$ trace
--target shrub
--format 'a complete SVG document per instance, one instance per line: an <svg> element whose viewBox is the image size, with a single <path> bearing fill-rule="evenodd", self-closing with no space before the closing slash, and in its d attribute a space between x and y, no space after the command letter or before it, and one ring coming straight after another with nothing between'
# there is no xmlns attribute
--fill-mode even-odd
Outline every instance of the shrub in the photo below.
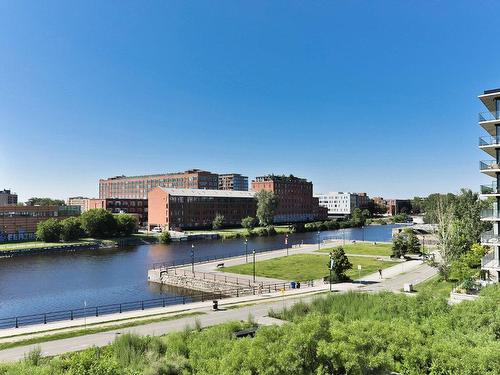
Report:
<svg viewBox="0 0 500 375"><path fill-rule="evenodd" d="M62 227L60 221L53 218L51 218L38 223L36 233L36 238L41 241L48 242L59 242L60 240Z"/></svg>
<svg viewBox="0 0 500 375"><path fill-rule="evenodd" d="M137 231L138 222L135 216L125 213L121 213L114 216L116 222L116 226L117 234L121 236L129 236Z"/></svg>
<svg viewBox="0 0 500 375"><path fill-rule="evenodd" d="M171 240L171 236L168 230L166 230L161 233L158 238L159 242L163 244L168 244Z"/></svg>
<svg viewBox="0 0 500 375"><path fill-rule="evenodd" d="M277 233L274 226L270 225L266 227L266 231L268 236L276 235Z"/></svg>
<svg viewBox="0 0 500 375"><path fill-rule="evenodd" d="M215 230L221 229L223 228L225 219L223 215L219 214L217 214L214 219L212 223L212 228Z"/></svg>
<svg viewBox="0 0 500 375"><path fill-rule="evenodd" d="M241 226L249 230L254 229L257 224L257 219L250 216L247 216L241 220Z"/></svg>
<svg viewBox="0 0 500 375"><path fill-rule="evenodd" d="M64 241L70 241L77 240L83 236L84 232L81 226L80 218L76 217L70 217L65 219L60 222L61 226L61 239Z"/></svg>
<svg viewBox="0 0 500 375"><path fill-rule="evenodd" d="M92 209L85 212L81 215L81 220L82 228L87 232L89 236L98 238L111 237L115 235L117 226L115 218L113 214L108 211L104 209Z"/></svg>

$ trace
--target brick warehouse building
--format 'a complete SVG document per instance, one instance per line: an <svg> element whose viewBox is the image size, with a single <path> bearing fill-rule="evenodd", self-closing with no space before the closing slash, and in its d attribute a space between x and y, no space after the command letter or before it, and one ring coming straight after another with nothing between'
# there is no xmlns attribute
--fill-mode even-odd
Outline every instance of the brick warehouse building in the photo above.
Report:
<svg viewBox="0 0 500 375"><path fill-rule="evenodd" d="M218 175L210 172L197 169L194 169L183 172L162 174L135 176L118 176L99 180L99 199L112 198L122 198L147 199L149 191L157 187L175 188L184 189L218 189L219 181Z"/></svg>
<svg viewBox="0 0 500 375"><path fill-rule="evenodd" d="M39 222L46 220L50 218L63 219L70 216L78 216L80 213L80 206L0 206L0 242L10 241L27 240L35 239L36 228Z"/></svg>
<svg viewBox="0 0 500 375"><path fill-rule="evenodd" d="M138 220L138 224L142 226L146 224L148 219L148 199L125 199L113 198L97 199L88 199L86 205L87 209L91 209L102 208L107 210L113 213L128 213L136 216Z"/></svg>
<svg viewBox="0 0 500 375"><path fill-rule="evenodd" d="M148 228L152 228L158 226L168 230L178 230L202 228L211 228L213 220L218 213L224 216L226 226L239 226L243 218L249 216L256 217L256 201L252 192L246 191L216 190L186 189L176 189L157 187L148 193Z"/></svg>
<svg viewBox="0 0 500 375"><path fill-rule="evenodd" d="M271 191L275 193L278 198L278 207L274 219L274 223L284 223L305 222L317 220L327 220L327 209L320 207L318 198L313 197L313 184L305 179L296 177L292 175L286 176L266 175L268 176L257 177L252 183L252 191L257 192L263 190Z"/></svg>

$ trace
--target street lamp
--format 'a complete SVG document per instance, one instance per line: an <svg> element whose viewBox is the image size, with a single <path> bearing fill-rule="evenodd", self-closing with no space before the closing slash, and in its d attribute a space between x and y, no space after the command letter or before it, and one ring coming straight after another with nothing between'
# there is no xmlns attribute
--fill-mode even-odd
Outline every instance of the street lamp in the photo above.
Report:
<svg viewBox="0 0 500 375"><path fill-rule="evenodd" d="M287 257L289 255L288 248L288 234L286 234L285 237L286 253Z"/></svg>
<svg viewBox="0 0 500 375"><path fill-rule="evenodd" d="M320 232L318 229L317 236L318 250L320 250Z"/></svg>
<svg viewBox="0 0 500 375"><path fill-rule="evenodd" d="M256 278L255 271L255 256L256 252L257 251L253 250L253 281L254 285L256 280L254 279Z"/></svg>
<svg viewBox="0 0 500 375"><path fill-rule="evenodd" d="M246 263L248 263L248 239L245 239L245 255Z"/></svg>
<svg viewBox="0 0 500 375"><path fill-rule="evenodd" d="M333 256L331 252L329 254L329 290L331 293L332 289L332 271L334 262L333 260Z"/></svg>
<svg viewBox="0 0 500 375"><path fill-rule="evenodd" d="M194 246L195 248L194 244L192 244L191 249L191 257L192 263L191 261L192 265L192 272L194 275Z"/></svg>

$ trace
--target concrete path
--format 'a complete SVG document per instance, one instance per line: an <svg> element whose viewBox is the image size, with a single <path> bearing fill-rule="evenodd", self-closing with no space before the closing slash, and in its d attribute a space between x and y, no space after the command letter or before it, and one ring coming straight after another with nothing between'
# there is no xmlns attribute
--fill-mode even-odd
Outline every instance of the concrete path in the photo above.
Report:
<svg viewBox="0 0 500 375"><path fill-rule="evenodd" d="M187 317L175 320L145 324L140 326L77 337L24 346L0 351L0 362L13 361L21 359L30 351L37 347L41 348L43 356L52 356L68 352L78 351L93 346L104 346L109 344L119 335L125 333L134 333L142 335L160 335L181 330L188 325L193 326L197 320L204 327L220 324L232 320L246 321L250 313L257 322L264 324L283 324L283 322L268 317L269 309L279 310L285 307L289 307L300 301L310 301L319 293L327 292L330 287L326 284L320 284L310 288L290 290L283 293L271 293L255 296L249 296L222 300L220 304L222 309L237 302L248 305L240 308L229 309L221 311L211 311L211 302L201 302L185 305L184 309L188 307L191 312L201 311L205 314L194 317ZM419 261L408 261L383 270L383 279L379 279L378 273L369 275L354 283L345 283L332 285L334 291L345 292L350 290L369 291L379 291L383 290L400 291L405 283L410 282L415 284L435 275L438 271ZM52 324L64 325L64 321ZM175 307L169 307L160 310L172 309ZM19 334L19 329L13 331Z"/></svg>

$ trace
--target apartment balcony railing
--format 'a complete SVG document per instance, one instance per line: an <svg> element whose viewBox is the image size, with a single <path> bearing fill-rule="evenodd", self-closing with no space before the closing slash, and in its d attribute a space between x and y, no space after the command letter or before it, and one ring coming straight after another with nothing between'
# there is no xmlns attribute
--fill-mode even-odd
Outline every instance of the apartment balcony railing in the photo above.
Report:
<svg viewBox="0 0 500 375"><path fill-rule="evenodd" d="M488 121L499 120L500 118L500 111L491 111L493 112L487 111L489 112L483 112L479 113L479 122Z"/></svg>
<svg viewBox="0 0 500 375"><path fill-rule="evenodd" d="M500 264L499 259L495 258L495 253L493 252L491 252L487 254L481 259L481 268L496 268L500 267Z"/></svg>
<svg viewBox="0 0 500 375"><path fill-rule="evenodd" d="M482 185L480 186L480 190L481 194L500 194L500 187L497 186L496 182L488 185Z"/></svg>
<svg viewBox="0 0 500 375"><path fill-rule="evenodd" d="M491 208L489 209L482 209L481 212L481 218L484 219L500 219L500 211L496 209L491 209Z"/></svg>
<svg viewBox="0 0 500 375"><path fill-rule="evenodd" d="M485 244L489 244L493 245L497 244L500 245L500 235L498 234L494 234L494 232L492 231L488 231L481 234L481 243Z"/></svg>
<svg viewBox="0 0 500 375"><path fill-rule="evenodd" d="M485 170L496 169L500 169L500 164L495 160L482 160L484 161L480 161L480 169L481 171Z"/></svg>
<svg viewBox="0 0 500 375"><path fill-rule="evenodd" d="M492 137L480 137L479 140L479 146L483 146L496 145L500 144L500 136L494 136L496 137L490 136Z"/></svg>

